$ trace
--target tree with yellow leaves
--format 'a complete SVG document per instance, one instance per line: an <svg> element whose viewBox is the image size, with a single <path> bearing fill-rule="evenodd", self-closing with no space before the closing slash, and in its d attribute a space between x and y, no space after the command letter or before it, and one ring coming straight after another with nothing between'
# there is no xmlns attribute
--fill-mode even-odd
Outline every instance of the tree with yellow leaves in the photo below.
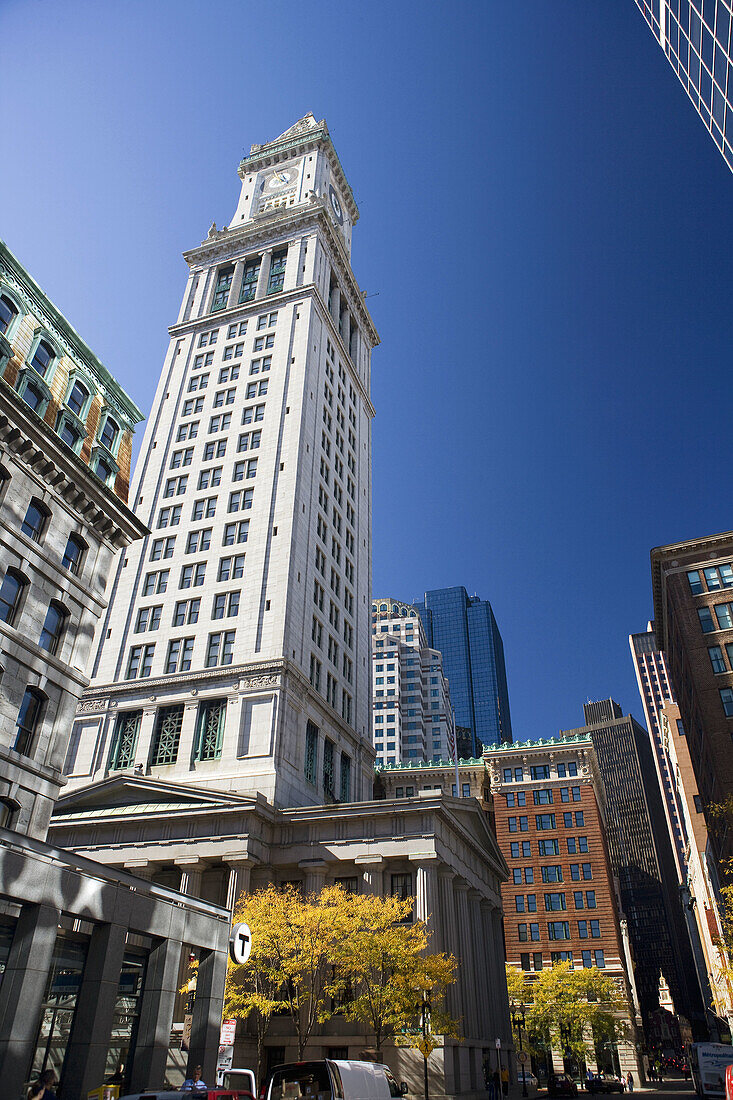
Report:
<svg viewBox="0 0 733 1100"><path fill-rule="evenodd" d="M337 1010L346 1018L362 1024L375 1034L377 1049L387 1037L422 1050L430 1042L438 1046L436 1035L458 1035L458 1023L449 1016L443 1006L445 990L455 979L455 959L442 954L428 954L428 932L423 922L410 922L412 901L349 893L337 886L325 887L318 895L302 896L295 888L270 888L240 897L233 920L247 922L251 931L251 953L246 964L229 966L225 994L225 1015L235 1018L254 1017L258 1047L258 1074L261 1070L264 1039L273 1013L285 1011L292 1016L300 1061L316 1024L325 1023ZM427 995L430 999L429 1029L417 1028L418 1008Z"/></svg>
<svg viewBox="0 0 733 1100"><path fill-rule="evenodd" d="M455 979L455 959L442 953L428 954L428 934L424 921L412 922L412 900L372 895L345 894L344 903L348 934L340 945L338 967L349 985L349 998L343 1008L343 1015L348 1019L362 1023L374 1033L376 1049L380 1050L384 1040L397 1034L403 1043L405 1031L414 1025L424 990L432 994L434 1024L441 1026L440 1034L455 1033L458 1024L448 1016L443 1007L445 990Z"/></svg>
<svg viewBox="0 0 733 1100"><path fill-rule="evenodd" d="M339 995L343 987L343 980L333 966L343 934L343 890L337 887L325 888L320 894L303 898L292 885L281 889L270 886L264 890L240 897L234 916L234 923L245 922L250 926L252 947L248 962L241 966L230 966L225 989L225 1014L238 1019L255 1013L258 1043L258 1072L261 1068L263 1042L272 1013L286 1010L293 1020L298 1048L298 1059L302 1060L305 1047L316 1023L323 1023L332 1015L331 1000Z"/></svg>

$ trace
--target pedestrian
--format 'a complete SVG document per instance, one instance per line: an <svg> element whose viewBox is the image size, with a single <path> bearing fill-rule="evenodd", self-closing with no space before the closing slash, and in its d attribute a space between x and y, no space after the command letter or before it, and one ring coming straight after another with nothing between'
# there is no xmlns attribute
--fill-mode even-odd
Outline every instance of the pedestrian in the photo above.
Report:
<svg viewBox="0 0 733 1100"><path fill-rule="evenodd" d="M663 1066L660 1060L659 1062L658 1060L656 1068L657 1079L659 1083L663 1083Z"/></svg>
<svg viewBox="0 0 733 1100"><path fill-rule="evenodd" d="M57 1100L55 1090L57 1079L55 1070L47 1070L40 1074L38 1079L30 1088L27 1095L28 1100Z"/></svg>
<svg viewBox="0 0 733 1100"><path fill-rule="evenodd" d="M501 1090L501 1082L500 1075L498 1069L493 1072L492 1079L494 1090L494 1094L495 1100L500 1100Z"/></svg>
<svg viewBox="0 0 733 1100"><path fill-rule="evenodd" d="M194 1068L191 1078L186 1080L182 1086L183 1090L191 1090L195 1091L208 1089L202 1078L202 1067L199 1065Z"/></svg>
<svg viewBox="0 0 733 1100"><path fill-rule="evenodd" d="M655 1081L655 1072L654 1063L650 1061L648 1073L650 1081L653 1082Z"/></svg>
<svg viewBox="0 0 733 1100"><path fill-rule="evenodd" d="M501 1072L501 1089L504 1097L508 1097L509 1085L509 1071L507 1067L502 1067Z"/></svg>
<svg viewBox="0 0 733 1100"><path fill-rule="evenodd" d="M633 1075L629 1070L626 1081L628 1092L632 1094L634 1087L634 1079Z"/></svg>

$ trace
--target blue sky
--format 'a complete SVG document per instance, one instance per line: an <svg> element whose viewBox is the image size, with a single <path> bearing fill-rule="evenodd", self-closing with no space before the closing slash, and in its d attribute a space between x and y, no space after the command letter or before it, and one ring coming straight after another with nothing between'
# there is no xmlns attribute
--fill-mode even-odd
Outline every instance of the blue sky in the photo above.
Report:
<svg viewBox="0 0 733 1100"><path fill-rule="evenodd" d="M492 601L504 638L515 739L545 736L582 723L582 702L610 695L641 716L626 635L643 628L652 612L648 550L658 544L730 529L729 509L720 506L731 403L733 179L631 0L391 2L245 2L4 0L0 7L5 162L0 177L0 234L146 413L186 279L181 252L202 240L212 220L229 223L238 195L237 163L251 143L270 140L310 109L326 120L361 209L352 260L383 342L374 355L374 592L411 600L428 588L460 584Z"/></svg>

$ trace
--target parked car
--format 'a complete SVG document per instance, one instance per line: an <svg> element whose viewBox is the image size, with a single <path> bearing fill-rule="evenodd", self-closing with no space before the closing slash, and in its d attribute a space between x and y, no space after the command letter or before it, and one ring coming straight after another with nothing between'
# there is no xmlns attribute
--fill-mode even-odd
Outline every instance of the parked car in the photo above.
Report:
<svg viewBox="0 0 733 1100"><path fill-rule="evenodd" d="M235 1091L248 1091L257 1096L256 1082L254 1073L251 1069L239 1068L231 1068L224 1070L218 1071L219 1082L217 1087Z"/></svg>
<svg viewBox="0 0 733 1100"><path fill-rule="evenodd" d="M536 1091L539 1086L538 1077L533 1073L529 1064L526 1064L524 1068L525 1081L527 1089ZM523 1066L519 1062L517 1065L517 1081L520 1088L521 1088L523 1080Z"/></svg>
<svg viewBox="0 0 733 1100"><path fill-rule="evenodd" d="M269 1076L262 1094L262 1100L387 1100L404 1096L407 1092L407 1086L404 1082L398 1085L387 1066L382 1064L364 1061L326 1059L288 1064L275 1067Z"/></svg>
<svg viewBox="0 0 733 1100"><path fill-rule="evenodd" d="M616 1092L623 1093L626 1089L626 1084L625 1080L612 1074L600 1073L586 1079L584 1084L587 1091L591 1093L609 1093Z"/></svg>
<svg viewBox="0 0 733 1100"><path fill-rule="evenodd" d="M566 1073L561 1074L550 1074L548 1078L548 1097L577 1097L578 1092L577 1085L574 1079Z"/></svg>

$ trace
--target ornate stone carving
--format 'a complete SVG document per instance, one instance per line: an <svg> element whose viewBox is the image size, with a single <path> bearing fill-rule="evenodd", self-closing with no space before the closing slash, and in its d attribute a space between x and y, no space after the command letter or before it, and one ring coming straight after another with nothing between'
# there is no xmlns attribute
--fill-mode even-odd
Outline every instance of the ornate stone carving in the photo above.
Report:
<svg viewBox="0 0 733 1100"><path fill-rule="evenodd" d="M106 708L106 702L104 698L88 699L81 698L77 705L77 713L83 714L88 713L103 712Z"/></svg>

